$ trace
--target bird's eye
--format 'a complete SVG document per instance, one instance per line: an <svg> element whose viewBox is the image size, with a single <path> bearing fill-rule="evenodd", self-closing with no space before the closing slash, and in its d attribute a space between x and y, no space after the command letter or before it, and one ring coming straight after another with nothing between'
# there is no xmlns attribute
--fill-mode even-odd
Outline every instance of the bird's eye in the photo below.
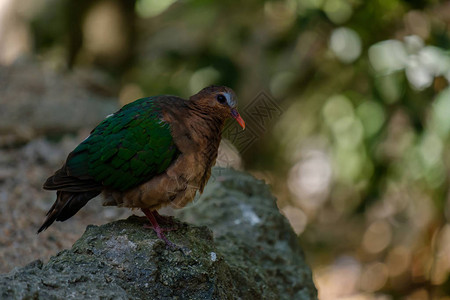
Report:
<svg viewBox="0 0 450 300"><path fill-rule="evenodd" d="M217 97L217 101L222 104L226 103L227 99L226 98L223 94L219 94Z"/></svg>

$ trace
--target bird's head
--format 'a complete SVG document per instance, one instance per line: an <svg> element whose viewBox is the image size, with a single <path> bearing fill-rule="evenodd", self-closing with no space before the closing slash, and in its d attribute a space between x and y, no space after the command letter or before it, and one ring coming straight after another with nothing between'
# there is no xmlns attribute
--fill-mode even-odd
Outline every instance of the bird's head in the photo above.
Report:
<svg viewBox="0 0 450 300"><path fill-rule="evenodd" d="M236 109L237 105L237 97L233 90L227 87L223 86L210 86L203 89L196 94L190 97L190 100L194 102L202 107L206 110L208 110L224 119L224 120L232 116L239 124L245 130L245 123L244 121Z"/></svg>

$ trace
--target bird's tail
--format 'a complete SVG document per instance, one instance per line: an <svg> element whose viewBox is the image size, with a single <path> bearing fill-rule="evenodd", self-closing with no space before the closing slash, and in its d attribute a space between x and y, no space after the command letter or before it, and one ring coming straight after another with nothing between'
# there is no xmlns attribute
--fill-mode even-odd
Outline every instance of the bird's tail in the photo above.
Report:
<svg viewBox="0 0 450 300"><path fill-rule="evenodd" d="M91 199L101 193L99 191L75 192L57 191L57 198L55 202L46 215L47 216L44 222L40 228L39 228L37 233L39 233L46 229L55 221L64 221L73 216L77 212Z"/></svg>

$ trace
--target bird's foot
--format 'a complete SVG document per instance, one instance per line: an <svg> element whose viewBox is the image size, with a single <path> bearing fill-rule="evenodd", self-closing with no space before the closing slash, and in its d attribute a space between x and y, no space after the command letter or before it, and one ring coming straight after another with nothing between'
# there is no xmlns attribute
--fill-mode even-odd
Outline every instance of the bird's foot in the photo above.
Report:
<svg viewBox="0 0 450 300"><path fill-rule="evenodd" d="M163 233L164 232L174 231L178 229L177 227L160 227L159 225L159 229L155 229L155 227L153 225L149 224L145 224L144 223L143 228L149 229L153 229L156 233L157 230Z"/></svg>
<svg viewBox="0 0 450 300"><path fill-rule="evenodd" d="M146 224L142 227L146 228L153 229L159 239L163 240L170 248L175 249L181 248L175 244L168 239L164 234L164 232L175 230L177 229L175 228L161 228L160 226L156 227L155 227L152 225Z"/></svg>
<svg viewBox="0 0 450 300"><path fill-rule="evenodd" d="M164 241L170 248L175 249L180 249L180 247L170 241L164 234L165 231L170 231L178 229L176 228L162 228L158 223L154 215L155 211L153 211L153 212L148 209L142 209L142 210L148 219L150 221L151 225L144 225L144 228L150 228L154 230L157 235L157 237Z"/></svg>
<svg viewBox="0 0 450 300"><path fill-rule="evenodd" d="M159 224L170 225L175 225L175 220L173 216L160 215L156 210L154 211L152 211L152 213ZM176 227L175 228L176 230Z"/></svg>

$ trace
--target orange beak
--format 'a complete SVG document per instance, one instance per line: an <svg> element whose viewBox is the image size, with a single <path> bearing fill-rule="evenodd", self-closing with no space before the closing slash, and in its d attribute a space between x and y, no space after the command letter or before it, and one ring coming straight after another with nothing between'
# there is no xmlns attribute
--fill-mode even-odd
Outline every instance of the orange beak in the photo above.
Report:
<svg viewBox="0 0 450 300"><path fill-rule="evenodd" d="M233 118L237 121L242 128L245 129L245 123L241 116L240 115L237 111L236 109L232 108L231 110L231 114Z"/></svg>

